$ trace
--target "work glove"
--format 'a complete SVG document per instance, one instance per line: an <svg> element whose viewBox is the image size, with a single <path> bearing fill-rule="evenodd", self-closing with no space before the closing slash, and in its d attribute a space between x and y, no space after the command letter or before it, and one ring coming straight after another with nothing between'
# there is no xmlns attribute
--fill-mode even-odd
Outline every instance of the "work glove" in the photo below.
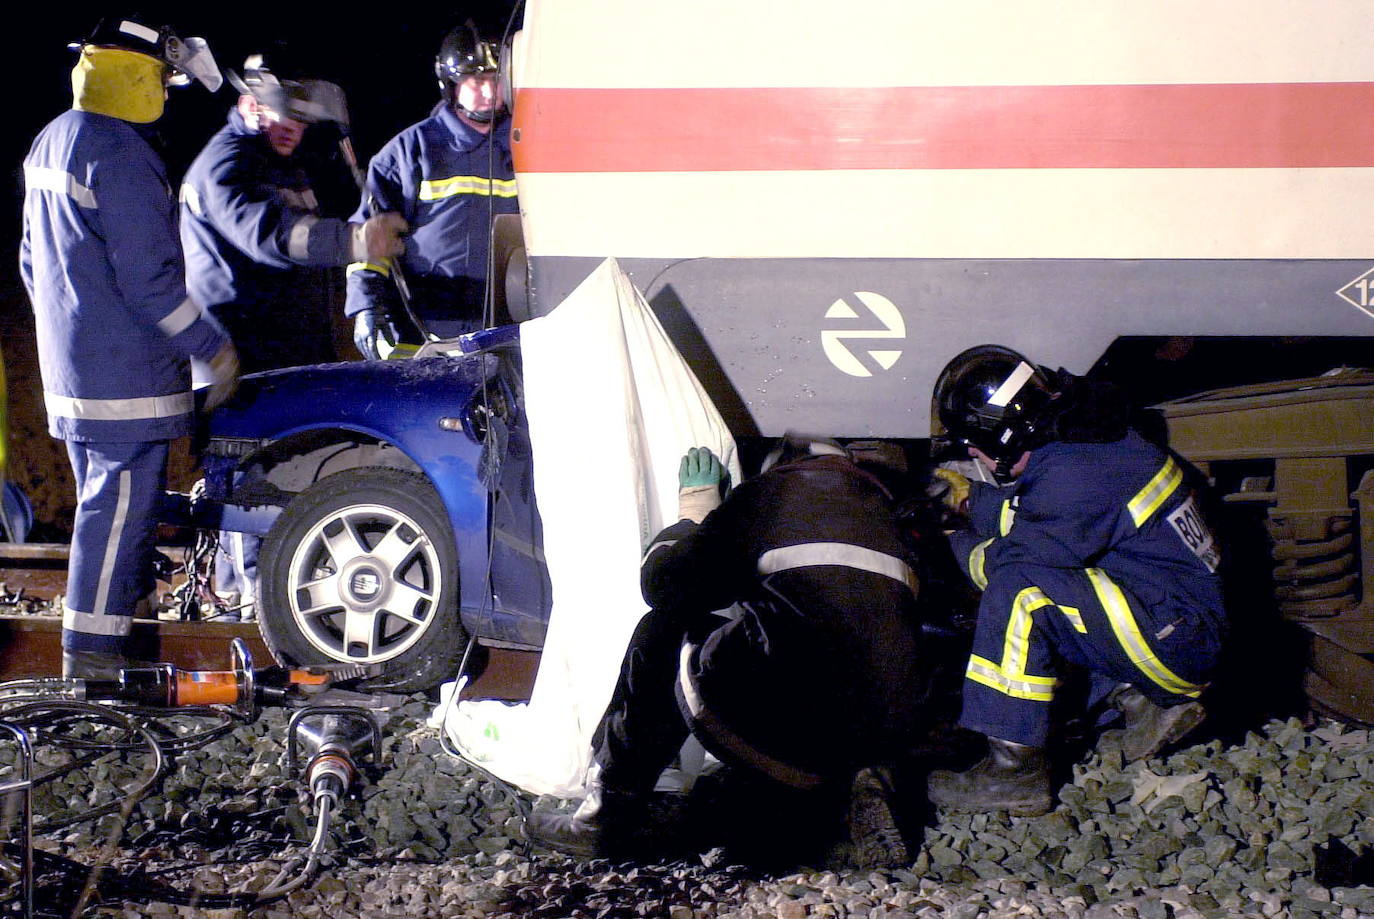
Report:
<svg viewBox="0 0 1374 919"><path fill-rule="evenodd" d="M224 344L210 361L208 365L213 380L207 388L205 403L205 411L211 411L229 400L237 388L239 372L239 360L235 349L231 341L226 340Z"/></svg>
<svg viewBox="0 0 1374 919"><path fill-rule="evenodd" d="M377 309L369 308L356 313L353 337L356 348L365 359L374 360L382 359L379 341L385 341L392 349L397 345L398 333L392 322L384 315L380 315Z"/></svg>
<svg viewBox="0 0 1374 919"><path fill-rule="evenodd" d="M682 458L679 469L679 517L699 523L721 503L720 486L725 476L725 471L720 461L707 447L692 447Z"/></svg>
<svg viewBox="0 0 1374 919"><path fill-rule="evenodd" d="M355 262L380 260L400 256L406 250L400 235L408 230L408 224L398 213L386 212L372 217L360 224L352 224L351 260Z"/></svg>
<svg viewBox="0 0 1374 919"><path fill-rule="evenodd" d="M927 494L932 500L938 500L952 515L967 516L967 504L971 489L969 480L962 474L952 469L936 467L933 471Z"/></svg>

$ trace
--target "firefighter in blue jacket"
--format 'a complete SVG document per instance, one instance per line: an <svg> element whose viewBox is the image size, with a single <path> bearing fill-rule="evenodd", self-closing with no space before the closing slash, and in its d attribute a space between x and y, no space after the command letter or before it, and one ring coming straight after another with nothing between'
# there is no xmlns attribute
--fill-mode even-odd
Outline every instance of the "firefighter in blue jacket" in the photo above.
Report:
<svg viewBox="0 0 1374 919"><path fill-rule="evenodd" d="M644 598L651 605L630 642L616 689L593 739L594 764L587 796L573 815L534 814L526 823L526 836L549 847L586 857L630 853L645 837L646 797L691 731L717 758L772 780L775 786L811 793L838 789L849 794L851 832L859 860L871 864L909 861L897 825L891 777L878 764L895 760L913 740L923 687L916 606L917 577L886 486L832 441L790 435L765 461L761 473L720 500L722 465L706 448L690 449L679 468L681 519L654 537L640 571ZM736 602L743 611L736 619L714 614ZM822 798L807 797L813 818Z"/></svg>
<svg viewBox="0 0 1374 919"><path fill-rule="evenodd" d="M972 481L947 470L936 473L951 485L944 498L967 522L949 534L956 555L981 590L972 651L965 674L961 725L988 736L988 756L966 772L933 771L928 788L932 804L967 811L1003 810L1031 816L1050 809L1049 762L1045 752L1051 733L1051 705L1064 665L1079 667L1089 675L1089 703L1108 702L1124 717L1123 751L1128 761L1152 755L1198 726L1205 713L1198 700L1217 662L1225 629L1216 547L1179 463L1128 427L1125 401L1115 389L1061 371L1050 375L1010 349L989 345L966 350L947 365L935 386L940 422L1002 485Z"/></svg>
<svg viewBox="0 0 1374 919"><path fill-rule="evenodd" d="M357 224L322 216L307 173L294 156L308 125L333 114L324 102L341 96L332 84L307 77L278 50L270 59L259 53L248 58L241 74L229 73L241 94L225 125L211 139L189 168L181 188L181 237L186 256L188 289L193 297L222 323L235 343L245 373L334 360L331 322L321 296L327 282L321 269L344 266L358 259L384 260L403 252L404 221L396 214L382 214Z"/></svg>
<svg viewBox="0 0 1374 919"><path fill-rule="evenodd" d="M510 126L498 97L496 52L470 22L448 33L434 63L443 98L429 118L410 127L389 141L368 166L367 194L354 220L365 218L378 209L400 212L412 229L401 264L417 318L436 337L447 338L482 327L493 216L519 212L509 138ZM420 331L410 329L394 287L390 264L384 261L360 261L349 266L345 313L354 319L354 341L361 355L372 360L383 356L399 339L418 342Z"/></svg>
<svg viewBox="0 0 1374 919"><path fill-rule="evenodd" d="M278 48L269 60L263 53L249 56L241 74L230 72L230 80L241 93L227 120L189 167L181 188L181 239L185 251L188 289L192 297L216 317L232 338L245 373L335 360L332 325L327 306L325 268L344 266L356 259L384 260L402 253L405 223L398 215L384 212L358 224L322 216L307 173L294 156L309 123L347 118L341 104L342 94L334 84L307 77ZM239 618L251 610L256 598L258 538L224 531L215 563L217 593L228 603L230 617Z"/></svg>
<svg viewBox="0 0 1374 919"><path fill-rule="evenodd" d="M237 371L237 355L221 327L187 294L173 199L163 164L149 141L164 104L166 85L197 79L214 91L221 77L205 42L127 19L107 19L82 43L72 76L73 106L42 129L24 162L26 192L19 268L34 307L41 370L50 434L66 442L78 490L63 621L64 674L107 679L125 663L134 607L150 590L156 500L164 491L169 440L191 433L195 405L188 361L203 361L212 380L207 405L229 397Z"/></svg>

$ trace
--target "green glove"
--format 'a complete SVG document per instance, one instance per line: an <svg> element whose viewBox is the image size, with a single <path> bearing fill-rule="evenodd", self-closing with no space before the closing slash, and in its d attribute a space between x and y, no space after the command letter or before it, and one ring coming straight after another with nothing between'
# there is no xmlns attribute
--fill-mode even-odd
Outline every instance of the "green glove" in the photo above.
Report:
<svg viewBox="0 0 1374 919"><path fill-rule="evenodd" d="M679 470L679 478L680 488L707 486L718 486L724 478L725 472L721 463L707 447L692 447L682 458Z"/></svg>
<svg viewBox="0 0 1374 919"><path fill-rule="evenodd" d="M705 447L693 447L682 458L679 470L679 517L699 523L721 503L720 485L725 476L725 471L719 460Z"/></svg>

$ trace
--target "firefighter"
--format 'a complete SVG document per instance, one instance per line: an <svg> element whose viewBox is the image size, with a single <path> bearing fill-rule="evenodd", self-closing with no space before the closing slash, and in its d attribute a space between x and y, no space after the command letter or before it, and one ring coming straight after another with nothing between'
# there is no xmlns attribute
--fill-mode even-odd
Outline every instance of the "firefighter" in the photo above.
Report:
<svg viewBox="0 0 1374 919"><path fill-rule="evenodd" d="M241 93L226 122L194 160L181 187L181 237L185 249L188 291L230 332L245 373L333 360L331 322L321 296L327 282L321 270L365 259L381 260L401 254L405 222L396 214L381 214L358 224L322 216L307 173L295 155L309 125L329 115L320 98L330 99L333 85L310 77L293 65L282 48L269 55L255 54L247 58L241 75L229 75Z"/></svg>
<svg viewBox="0 0 1374 919"><path fill-rule="evenodd" d="M971 482L954 471L937 473L951 485L944 500L964 521L949 533L955 553L982 594L964 682L961 725L988 736L986 757L966 772L933 771L928 788L932 804L967 811L1003 810L1027 816L1046 812L1051 805L1047 744L1051 735L1051 706L1065 663L1089 673L1089 704L1107 701L1124 717L1123 751L1128 761L1150 756L1195 728L1206 714L1198 701L1216 664L1225 631L1217 548L1178 462L1129 428L1125 400L1116 389L1066 373L1048 373L1010 349L988 344L961 353L940 373L934 398L945 430L1003 484Z"/></svg>
<svg viewBox="0 0 1374 919"><path fill-rule="evenodd" d="M294 155L310 123L347 115L332 110L328 102L342 96L334 85L306 76L279 47L269 56L254 54L247 58L242 74L229 74L240 94L226 125L215 134L190 166L181 188L181 239L185 250L188 292L217 318L232 338L245 373L334 360L332 325L325 298L329 282L323 271L361 259L384 260L405 250L399 236L406 224L397 214L383 213L358 224L322 216L307 173ZM245 618L255 602L258 537L224 531L216 559L216 592L225 600L229 618Z"/></svg>
<svg viewBox="0 0 1374 919"><path fill-rule="evenodd" d="M434 62L442 97L430 117L400 132L372 160L368 170L367 193L355 219L367 218L377 208L400 212L413 230L401 263L417 317L433 335L447 338L482 327L493 215L519 212L509 138L510 126L499 98L496 51L470 21L448 33ZM365 358L378 359L398 342L398 324L406 340L418 342L418 331L409 328L393 285L390 263L372 260L349 265L345 313L354 319L354 341Z"/></svg>
<svg viewBox="0 0 1374 919"><path fill-rule="evenodd" d="M24 161L25 190L20 271L34 307L40 363L50 434L66 443L76 482L77 500L63 618L63 672L70 677L109 678L126 663L132 615L151 588L155 501L164 492L169 440L190 433L195 407L188 361L204 362L209 380L207 406L216 404L230 395L238 369L234 348L218 323L187 295L173 200L163 164L150 142L166 96L166 86L197 79L213 91L222 79L207 45L200 39L181 39L170 30L130 19L104 19L87 39L72 46L79 54L72 74L73 106L42 129Z"/></svg>
<svg viewBox="0 0 1374 919"><path fill-rule="evenodd" d="M890 760L910 742L921 691L915 601L917 582L885 488L832 441L791 437L772 453L760 475L733 490L721 504L722 466L707 448L692 448L680 465L680 519L654 538L641 565L642 590L651 611L640 621L623 661L618 683L593 739L593 764L586 797L572 815L536 813L525 824L528 838L552 848L587 857L624 854L637 848L649 792L691 732L719 759L791 789L827 792L854 777L850 806L862 822L854 831L863 861L904 862L907 854L896 827L890 774L871 765ZM716 614L734 604L741 612L733 619Z"/></svg>

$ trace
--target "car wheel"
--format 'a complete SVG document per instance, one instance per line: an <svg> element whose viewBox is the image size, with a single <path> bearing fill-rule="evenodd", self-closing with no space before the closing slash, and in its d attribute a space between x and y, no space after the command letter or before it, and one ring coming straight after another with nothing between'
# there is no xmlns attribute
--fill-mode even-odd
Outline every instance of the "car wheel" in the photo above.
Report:
<svg viewBox="0 0 1374 919"><path fill-rule="evenodd" d="M289 502L263 543L259 558L261 632L273 655L287 665L354 664L380 668L380 675L367 681L371 688L408 692L429 688L455 676L467 638L459 621L457 549L440 497L422 475L390 468L370 467L342 471L316 482Z"/></svg>

